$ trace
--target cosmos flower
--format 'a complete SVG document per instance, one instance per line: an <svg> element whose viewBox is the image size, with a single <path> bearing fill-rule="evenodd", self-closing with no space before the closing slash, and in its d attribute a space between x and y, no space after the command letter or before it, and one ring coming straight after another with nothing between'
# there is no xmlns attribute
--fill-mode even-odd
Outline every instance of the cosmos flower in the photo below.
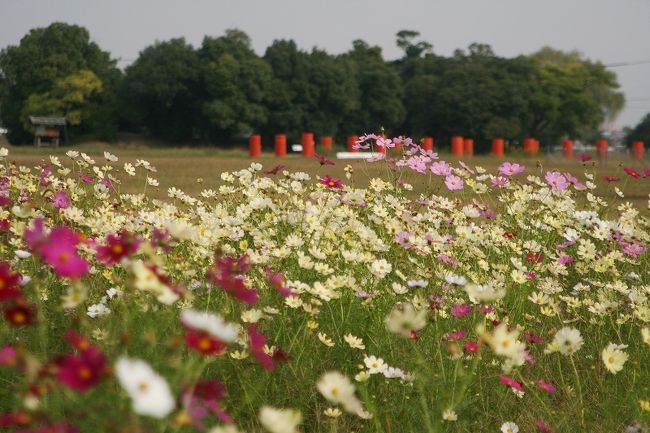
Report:
<svg viewBox="0 0 650 433"><path fill-rule="evenodd" d="M186 330L185 338L188 346L193 349L206 355L219 355L225 352L228 344L234 342L238 335L238 330L237 326L225 322L223 318L219 315L206 312L201 312L191 309L186 309L181 312L181 321Z"/></svg>
<svg viewBox="0 0 650 433"><path fill-rule="evenodd" d="M70 205L70 200L66 192L62 191L56 192L52 200L53 204L53 206L57 209L65 209L69 207Z"/></svg>
<svg viewBox="0 0 650 433"><path fill-rule="evenodd" d="M388 330L395 334L406 338L410 338L413 332L421 331L426 325L427 310L416 310L412 304L406 303L407 304L397 305L385 319L384 322Z"/></svg>
<svg viewBox="0 0 650 433"><path fill-rule="evenodd" d="M250 305L255 304L259 301L259 296L256 290L248 287L245 282L244 275L250 270L250 263L247 255L243 255L236 259L229 257L220 257L216 258L214 268L208 272L208 276L214 284L220 287L227 293L239 301Z"/></svg>
<svg viewBox="0 0 650 433"><path fill-rule="evenodd" d="M556 171L550 172L550 171L545 174L545 179L552 190L563 190L567 188L569 184L566 178L562 173Z"/></svg>
<svg viewBox="0 0 650 433"><path fill-rule="evenodd" d="M142 241L139 237L125 230L121 230L116 234L108 234L106 245L101 245L96 247L97 254L97 258L105 264L108 265L113 265L120 262L125 258L136 253Z"/></svg>
<svg viewBox="0 0 650 433"><path fill-rule="evenodd" d="M615 374L622 370L625 363L628 360L629 356L623 349L627 348L627 345L618 345L614 343L609 343L609 345L603 350L601 354L601 358L607 369L609 371L613 374Z"/></svg>
<svg viewBox="0 0 650 433"><path fill-rule="evenodd" d="M22 277L19 273L12 272L9 262L3 261L0 264L0 303L17 298L21 296L21 292L19 287Z"/></svg>
<svg viewBox="0 0 650 433"><path fill-rule="evenodd" d="M264 406L260 409L259 416L259 420L263 427L271 433L298 433L298 425L302 423L302 416L300 411L292 409L280 409L269 406Z"/></svg>
<svg viewBox="0 0 650 433"><path fill-rule="evenodd" d="M463 182L462 178L459 177L455 175L451 175L446 176L444 182L448 189L452 191L459 190L463 189L464 182Z"/></svg>
<svg viewBox="0 0 650 433"><path fill-rule="evenodd" d="M154 418L163 418L169 415L173 411L176 405L175 401L168 384L166 380L152 369L150 365L141 360L122 357L115 363L115 372L118 380L123 388L132 400L132 408L135 413L142 415L150 416Z"/></svg>
<svg viewBox="0 0 650 433"><path fill-rule="evenodd" d="M331 177L329 175L325 175L320 181L320 183L329 189L341 189L343 186L341 180Z"/></svg>
<svg viewBox="0 0 650 433"><path fill-rule="evenodd" d="M525 170L525 167L517 163L505 162L499 166L498 171L500 175L507 176L514 176L521 173Z"/></svg>

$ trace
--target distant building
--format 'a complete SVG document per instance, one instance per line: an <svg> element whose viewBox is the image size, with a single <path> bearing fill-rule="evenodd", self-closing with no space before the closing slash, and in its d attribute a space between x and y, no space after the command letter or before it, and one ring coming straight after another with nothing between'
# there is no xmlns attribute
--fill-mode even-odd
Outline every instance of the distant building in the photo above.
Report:
<svg viewBox="0 0 650 433"><path fill-rule="evenodd" d="M41 116L29 116L29 120L34 127L34 144L37 148L44 144L50 144L55 147L59 147L60 139L62 134L61 131L65 129L67 122L65 117Z"/></svg>

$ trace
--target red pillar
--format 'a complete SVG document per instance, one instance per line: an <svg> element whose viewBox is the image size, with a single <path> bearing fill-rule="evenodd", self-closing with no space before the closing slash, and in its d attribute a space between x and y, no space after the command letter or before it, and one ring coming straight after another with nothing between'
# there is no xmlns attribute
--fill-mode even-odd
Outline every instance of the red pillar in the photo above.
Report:
<svg viewBox="0 0 650 433"><path fill-rule="evenodd" d="M287 152L287 148L286 135L284 134L276 134L274 140L274 148L276 157L285 157Z"/></svg>
<svg viewBox="0 0 650 433"><path fill-rule="evenodd" d="M459 136L452 136L451 139L451 151L452 155L458 157L462 157L463 155L463 149L464 145L463 141L463 137Z"/></svg>
<svg viewBox="0 0 650 433"><path fill-rule="evenodd" d="M251 158L259 157L261 154L262 147L261 136L259 135L251 135L249 138L249 154Z"/></svg>
<svg viewBox="0 0 650 433"><path fill-rule="evenodd" d="M473 139L469 138L465 138L463 144L463 153L468 156L473 156L474 152L474 143Z"/></svg>
<svg viewBox="0 0 650 433"><path fill-rule="evenodd" d="M325 153L328 153L332 151L333 141L332 137L330 136L324 136L320 138L320 141L321 151Z"/></svg>
<svg viewBox="0 0 650 433"><path fill-rule="evenodd" d="M643 159L645 150L644 147L644 142L642 141L634 141L632 144L632 148L634 157L638 159Z"/></svg>
<svg viewBox="0 0 650 433"><path fill-rule="evenodd" d="M351 135L347 137L347 151L350 152L358 152L359 150L360 149L355 149L354 146L356 142L359 138L357 135Z"/></svg>
<svg viewBox="0 0 650 433"><path fill-rule="evenodd" d="M496 138L492 140L492 154L497 157L503 157L505 153L505 144L504 139L500 138Z"/></svg>
<svg viewBox="0 0 650 433"><path fill-rule="evenodd" d="M533 155L537 155L539 153L540 147L540 141L536 139L533 139L533 146L531 150L531 154Z"/></svg>
<svg viewBox="0 0 650 433"><path fill-rule="evenodd" d="M603 160L607 157L608 141L605 139L599 139L596 144L597 153L598 157L599 160Z"/></svg>
<svg viewBox="0 0 650 433"><path fill-rule="evenodd" d="M530 137L526 137L523 141L523 151L528 154L531 153L532 149L534 146L534 139Z"/></svg>
<svg viewBox="0 0 650 433"><path fill-rule="evenodd" d="M304 132L301 137L302 153L303 157L314 157L315 151L314 134L309 132Z"/></svg>
<svg viewBox="0 0 650 433"><path fill-rule="evenodd" d="M434 141L433 137L426 136L428 137L423 137L422 142L422 148L425 150L429 151L433 151L434 145Z"/></svg>
<svg viewBox="0 0 650 433"><path fill-rule="evenodd" d="M570 139L565 139L563 142L563 153L566 158L571 159L573 158L573 149L574 141Z"/></svg>

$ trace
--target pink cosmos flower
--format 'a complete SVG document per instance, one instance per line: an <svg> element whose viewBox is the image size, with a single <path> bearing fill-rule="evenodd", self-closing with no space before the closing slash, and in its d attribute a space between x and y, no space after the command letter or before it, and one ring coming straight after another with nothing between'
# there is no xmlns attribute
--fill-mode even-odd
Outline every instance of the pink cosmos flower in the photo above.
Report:
<svg viewBox="0 0 650 433"><path fill-rule="evenodd" d="M495 188L500 188L508 185L509 183L509 179L501 176L492 179L491 182L491 186Z"/></svg>
<svg viewBox="0 0 650 433"><path fill-rule="evenodd" d="M274 175L281 171L285 166L286 165L279 164L277 165L271 169L264 171L264 174Z"/></svg>
<svg viewBox="0 0 650 433"><path fill-rule="evenodd" d="M461 331L453 331L449 333L445 336L448 341L455 341L463 339L467 334L467 332L465 331L459 330Z"/></svg>
<svg viewBox="0 0 650 433"><path fill-rule="evenodd" d="M644 168L643 171L643 176L646 177L650 177L650 168Z"/></svg>
<svg viewBox="0 0 650 433"><path fill-rule="evenodd" d="M205 431L203 420L207 418L210 411L221 421L228 424L234 423L232 417L221 408L220 403L227 395L227 389L223 384L216 380L211 380L197 382L194 386L186 388L182 395L182 402L185 409L191 420L192 425L197 431Z"/></svg>
<svg viewBox="0 0 650 433"><path fill-rule="evenodd" d="M18 298L22 295L19 287L22 276L18 273L12 272L9 262L2 261L4 262L0 262L0 302Z"/></svg>
<svg viewBox="0 0 650 433"><path fill-rule="evenodd" d="M498 170L501 175L508 176L513 176L522 173L525 169L525 167L517 163L505 162L499 166Z"/></svg>
<svg viewBox="0 0 650 433"><path fill-rule="evenodd" d="M430 167L430 170L433 174L441 176L447 176L451 174L452 173L452 169L450 165L444 161L437 161L433 163L432 163Z"/></svg>
<svg viewBox="0 0 650 433"><path fill-rule="evenodd" d="M298 296L290 288L286 286L286 281L283 273L279 272L275 272L270 268L266 268L267 279L268 278L272 285L282 296L286 297L293 296Z"/></svg>
<svg viewBox="0 0 650 433"><path fill-rule="evenodd" d="M259 332L254 324L248 325L249 347L250 351L262 366L265 370L272 371L276 368L276 361L286 361L286 354L278 349L273 356L268 355L264 350L264 346L266 345L266 338Z"/></svg>
<svg viewBox="0 0 650 433"><path fill-rule="evenodd" d="M625 172L627 174L632 177L637 178L638 178L642 175L636 171L628 167L623 167L623 169Z"/></svg>
<svg viewBox="0 0 650 433"><path fill-rule="evenodd" d="M319 154L315 153L314 158L319 162L321 166L326 165L335 165L335 162L330 160L324 156Z"/></svg>
<svg viewBox="0 0 650 433"><path fill-rule="evenodd" d="M208 276L214 284L220 287L227 293L239 301L248 304L256 304L259 300L259 296L256 290L247 287L243 276L250 270L250 261L246 255L243 255L236 260L231 257L217 257L215 261L215 267L208 272Z"/></svg>
<svg viewBox="0 0 650 433"><path fill-rule="evenodd" d="M7 367L14 367L17 363L18 357L18 353L14 346L5 346L0 349L0 366Z"/></svg>
<svg viewBox="0 0 650 433"><path fill-rule="evenodd" d="M568 266L572 265L574 261L572 257L573 256L566 255L562 255L557 260L560 264Z"/></svg>
<svg viewBox="0 0 650 433"><path fill-rule="evenodd" d="M544 382L546 381L539 379L536 383L539 388L546 392L550 394L552 394L556 392L556 388L553 384L549 382Z"/></svg>
<svg viewBox="0 0 650 433"><path fill-rule="evenodd" d="M329 175L325 175L320 181L320 183L330 189L341 189L343 186L341 180L331 177Z"/></svg>
<svg viewBox="0 0 650 433"><path fill-rule="evenodd" d="M80 173L79 176L82 181L83 182L87 184L93 184L94 181L92 176L85 175L82 173Z"/></svg>
<svg viewBox="0 0 650 433"><path fill-rule="evenodd" d="M444 182L448 189L453 191L455 190L459 190L463 189L464 184L463 180L459 177L454 175L447 175Z"/></svg>
<svg viewBox="0 0 650 433"><path fill-rule="evenodd" d="M603 176L603 180L604 180L609 183L614 182L616 182L620 180L619 178L614 176L610 176L606 175L607 176Z"/></svg>
<svg viewBox="0 0 650 433"><path fill-rule="evenodd" d="M477 353L480 351L480 346L477 342L473 341L468 341L464 344L464 348L465 352L472 353L472 354Z"/></svg>
<svg viewBox="0 0 650 433"><path fill-rule="evenodd" d="M568 182L574 185L575 189L578 190L583 190L587 187L574 176L567 172L565 172L564 175Z"/></svg>
<svg viewBox="0 0 650 433"><path fill-rule="evenodd" d="M559 172L546 172L545 179L552 190L563 190L567 188L569 184L567 180L563 174Z"/></svg>
<svg viewBox="0 0 650 433"><path fill-rule="evenodd" d="M56 209L64 209L69 207L70 203L70 201L68 195L63 191L59 191L54 195L53 200L53 204Z"/></svg>
<svg viewBox="0 0 650 433"><path fill-rule="evenodd" d="M77 254L76 247L80 241L79 234L66 227L55 227L50 233L45 243L41 245L38 251L44 260L53 267L58 276L64 277L77 278L81 277L88 273L90 267L88 262Z"/></svg>
<svg viewBox="0 0 650 433"><path fill-rule="evenodd" d="M470 305L466 304L457 304L459 305L455 305L451 308L451 312L453 316L458 317L464 317L470 313L472 309Z"/></svg>
<svg viewBox="0 0 650 433"><path fill-rule="evenodd" d="M553 431L551 427L546 423L542 420L537 420L535 426L536 424L537 429L538 429L543 433L553 433Z"/></svg>
<svg viewBox="0 0 650 433"><path fill-rule="evenodd" d="M81 353L66 355L56 361L56 371L57 379L63 384L76 391L86 391L99 383L104 376L107 370L107 358L97 347L93 345L84 337L73 331L66 332L66 338L71 345Z"/></svg>
<svg viewBox="0 0 650 433"><path fill-rule="evenodd" d="M504 384L514 389L514 390L521 391L523 390L523 383L519 382L516 380L506 375L499 375L499 380Z"/></svg>
<svg viewBox="0 0 650 433"><path fill-rule="evenodd" d="M142 241L139 237L125 230L121 230L118 234L107 234L107 244L98 246L96 249L97 253L97 258L106 265L113 265L120 262L125 258L135 253L138 249Z"/></svg>
<svg viewBox="0 0 650 433"><path fill-rule="evenodd" d="M536 344L542 344L544 343L544 339L539 336L528 331L524 331L523 335L526 340L531 343Z"/></svg>
<svg viewBox="0 0 650 433"><path fill-rule="evenodd" d="M592 159L592 157L586 154L584 154L580 153L582 154L577 154L576 157L578 159L582 162L586 162Z"/></svg>

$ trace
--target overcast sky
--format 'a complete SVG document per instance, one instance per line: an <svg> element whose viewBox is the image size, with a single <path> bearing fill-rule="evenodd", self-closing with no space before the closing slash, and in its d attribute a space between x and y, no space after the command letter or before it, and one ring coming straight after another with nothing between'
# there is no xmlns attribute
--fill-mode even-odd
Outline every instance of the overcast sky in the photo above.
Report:
<svg viewBox="0 0 650 433"><path fill-rule="evenodd" d="M395 33L403 28L420 31L422 39L432 43L437 54L449 55L457 48L465 48L472 42L489 43L498 55L509 57L533 52L546 45L565 50L578 49L588 57L606 63L649 61L643 64L614 68L628 102L616 126L635 125L650 109L650 0L284 0L0 0L0 48L17 44L31 28L45 26L56 20L86 26L95 42L121 60L120 67L136 59L139 51L155 41L184 36L191 44L199 45L204 35L220 36L227 28L242 28L252 39L254 48L260 55L274 39L294 39L301 48L308 49L316 46L334 54L347 51L354 39L363 39L370 44L382 46L386 59L396 59L401 54L395 45Z"/></svg>

